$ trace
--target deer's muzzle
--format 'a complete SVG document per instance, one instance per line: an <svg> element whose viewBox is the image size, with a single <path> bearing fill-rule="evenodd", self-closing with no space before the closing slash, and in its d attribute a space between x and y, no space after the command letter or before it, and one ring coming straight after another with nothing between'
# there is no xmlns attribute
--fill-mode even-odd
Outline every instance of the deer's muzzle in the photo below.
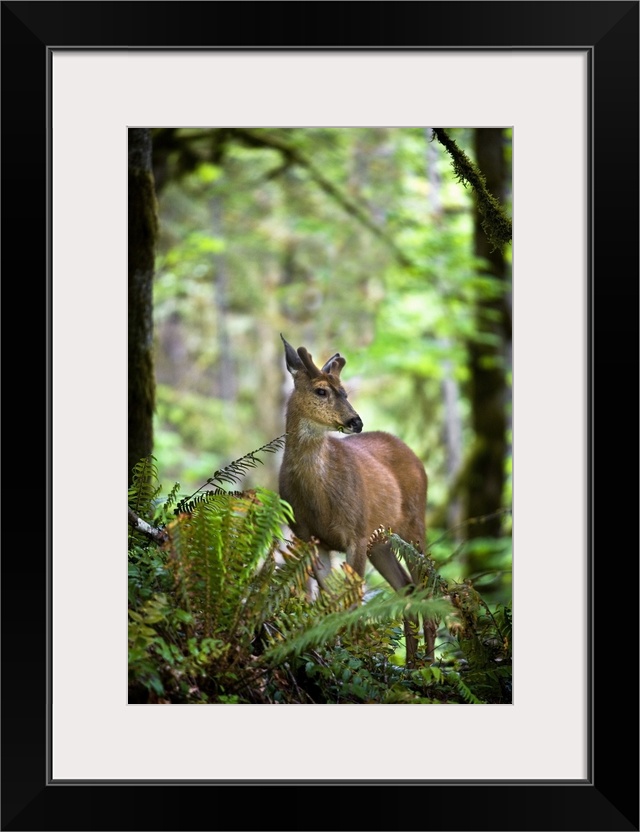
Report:
<svg viewBox="0 0 640 832"><path fill-rule="evenodd" d="M360 433L363 428L363 423L360 417L356 415L356 416L349 420L344 426L344 432L349 433Z"/></svg>

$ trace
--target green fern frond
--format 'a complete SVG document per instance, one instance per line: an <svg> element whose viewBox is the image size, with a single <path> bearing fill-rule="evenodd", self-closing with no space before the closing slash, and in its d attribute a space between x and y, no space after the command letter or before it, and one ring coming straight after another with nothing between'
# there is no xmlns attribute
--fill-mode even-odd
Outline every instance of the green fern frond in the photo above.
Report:
<svg viewBox="0 0 640 832"><path fill-rule="evenodd" d="M471 690L462 680L463 679L457 678L457 689L460 694L464 700L468 703L473 704L486 704L483 700L479 699Z"/></svg>
<svg viewBox="0 0 640 832"><path fill-rule="evenodd" d="M176 481L167 495L162 502L158 503L156 509L155 520L158 525L165 525L173 515L173 510L178 498L178 493L180 490L180 483Z"/></svg>
<svg viewBox="0 0 640 832"><path fill-rule="evenodd" d="M169 492L165 500L163 501L157 506L154 521L156 525L163 526L169 521L173 513L180 487L180 483L176 482Z"/></svg>
<svg viewBox="0 0 640 832"><path fill-rule="evenodd" d="M234 587L236 615L232 623L231 637L242 627L253 632L263 622L267 606L265 594L256 593L256 588L260 585L259 568L261 564L269 564L274 562L274 554L281 541L282 526L291 520L292 514L289 505L281 500L278 494L265 489L256 489L252 498L246 501L247 509L236 545L236 552L240 553L237 563L237 570L234 574ZM231 559L232 565L236 563L235 557Z"/></svg>
<svg viewBox="0 0 640 832"><path fill-rule="evenodd" d="M241 631L248 634L264 620L266 601L269 593L259 591L259 567L262 562L268 564L280 536L282 526L291 519L291 508L273 492L263 489L243 493L208 493L207 498L197 503L191 514L184 514L167 526L172 554L171 561L190 612L202 622L206 636L223 633L231 639ZM271 586L264 581L262 588L266 589Z"/></svg>
<svg viewBox="0 0 640 832"><path fill-rule="evenodd" d="M173 511L174 515L185 514L189 514L194 512L196 508L204 503L215 502L215 498L221 495L225 496L231 494L237 495L241 492L230 492L221 488L215 488L204 492L196 492L189 497L182 498L177 504Z"/></svg>
<svg viewBox="0 0 640 832"><path fill-rule="evenodd" d="M274 453L284 447L286 435L282 435L240 458L231 463L224 468L217 471L214 474L207 482L210 484L215 483L239 483L250 469L256 468L258 464L264 464L255 454L262 453Z"/></svg>
<svg viewBox="0 0 640 832"><path fill-rule="evenodd" d="M397 556L404 560L420 588L429 588L432 594L446 594L447 584L441 577L437 570L435 562L430 556L421 553L410 543L404 540L394 533L389 533L387 537L394 552Z"/></svg>
<svg viewBox="0 0 640 832"><path fill-rule="evenodd" d="M317 548L311 544L294 537L282 546L278 545L268 556L256 574L248 601L258 612L260 626L269 620L276 621L287 607L287 603L292 596L304 598L308 579L312 571L312 564L317 555ZM280 562L276 562L276 555L279 555Z"/></svg>
<svg viewBox="0 0 640 832"><path fill-rule="evenodd" d="M511 603L507 604L508 605L499 604L493 614L493 617L497 628L504 642L511 646L512 640L512 612Z"/></svg>
<svg viewBox="0 0 640 832"><path fill-rule="evenodd" d="M361 605L363 600L365 581L346 563L342 563L341 570L333 569L324 580L324 591L318 594L314 607L324 615L334 612L349 610Z"/></svg>
<svg viewBox="0 0 640 832"><path fill-rule="evenodd" d="M293 521L293 513L290 506L285 502L274 492L259 487L253 492L254 496L250 502L245 521L246 530L251 533L251 558L242 574L245 579L254 571L257 561L263 557L274 548L280 538L282 526L289 524Z"/></svg>
<svg viewBox="0 0 640 832"><path fill-rule="evenodd" d="M397 557L405 561L417 586L423 588L429 585L435 590L436 582L441 589L445 585L435 570L435 561L418 550L415 545L405 540L385 527L380 526L372 534L368 542L368 555L374 546L381 544L389 544Z"/></svg>
<svg viewBox="0 0 640 832"><path fill-rule="evenodd" d="M300 632L296 634L286 633L282 641L278 640L266 651L265 658L275 663L279 663L292 656L298 656L310 648L326 644L344 632L354 634L358 629L367 625L399 619L404 615L408 617L420 615L428 619L440 618L450 609L450 604L443 599L432 599L425 589L408 594L396 593L389 595L380 594L361 606L349 610L324 614L317 618L310 618L308 625Z"/></svg>
<svg viewBox="0 0 640 832"><path fill-rule="evenodd" d="M191 511L196 504L207 497L201 496L194 500L200 491L208 486L215 486L205 494L227 493L221 483L239 483L250 469L256 468L262 461L256 455L260 453L275 453L284 446L286 434L272 440L261 447L232 462L222 469L216 471L196 492L180 501L175 510L175 514Z"/></svg>
<svg viewBox="0 0 640 832"><path fill-rule="evenodd" d="M140 460L133 468L131 482L128 492L128 505L139 517L148 518L153 516L152 508L154 501L160 492L161 488L159 484L155 457L151 455Z"/></svg>
<svg viewBox="0 0 640 832"><path fill-rule="evenodd" d="M140 460L134 467L132 471L131 484L128 490L128 507L138 517L145 520L151 520L154 515L154 503L161 489L159 483L155 457L151 455ZM145 549L148 544L148 540L140 530L129 523L128 530L129 551L131 547L139 544Z"/></svg>

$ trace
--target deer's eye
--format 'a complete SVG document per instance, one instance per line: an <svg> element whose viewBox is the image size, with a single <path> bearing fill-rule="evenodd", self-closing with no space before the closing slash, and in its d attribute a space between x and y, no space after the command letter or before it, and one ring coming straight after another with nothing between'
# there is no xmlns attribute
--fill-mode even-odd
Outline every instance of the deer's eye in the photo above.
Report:
<svg viewBox="0 0 640 832"><path fill-rule="evenodd" d="M327 390L324 388L320 387L315 389L314 392L317 396L324 397L328 396L327 395Z"/></svg>

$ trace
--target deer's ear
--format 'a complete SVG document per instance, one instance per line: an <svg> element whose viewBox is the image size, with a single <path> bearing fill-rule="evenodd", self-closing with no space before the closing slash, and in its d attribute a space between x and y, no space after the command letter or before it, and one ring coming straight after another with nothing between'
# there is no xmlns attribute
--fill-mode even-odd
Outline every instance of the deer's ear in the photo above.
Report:
<svg viewBox="0 0 640 832"><path fill-rule="evenodd" d="M305 368L297 352L285 339L281 333L281 338L284 344L286 364L288 370L294 377L300 371L305 369Z"/></svg>
<svg viewBox="0 0 640 832"><path fill-rule="evenodd" d="M336 353L325 363L322 369L322 373L332 374L338 379L341 371L346 363L346 359L338 353Z"/></svg>

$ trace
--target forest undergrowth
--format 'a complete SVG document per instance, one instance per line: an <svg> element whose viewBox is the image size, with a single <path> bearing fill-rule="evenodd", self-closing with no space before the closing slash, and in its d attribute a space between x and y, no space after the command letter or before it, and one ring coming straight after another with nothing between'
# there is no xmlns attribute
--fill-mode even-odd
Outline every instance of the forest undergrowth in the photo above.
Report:
<svg viewBox="0 0 640 832"><path fill-rule="evenodd" d="M134 470L129 495L128 580L128 683L130 704L361 704L372 703L441 704L510 704L512 700L512 601L488 603L471 580L448 579L457 550L451 551L446 571L429 554L423 555L388 529L377 530L421 579L409 592L397 593L374 576L361 579L346 563L333 570L323 592L309 593L317 551L315 546L285 534L292 517L290 506L268 489L227 490L223 484L239 483L248 469L260 463L259 453L274 453L281 445L281 437L216 472L194 495L178 499L179 483L163 495L154 456L141 460ZM426 656L423 643L412 665L405 660L403 618L409 616L437 626L434 657Z"/></svg>

